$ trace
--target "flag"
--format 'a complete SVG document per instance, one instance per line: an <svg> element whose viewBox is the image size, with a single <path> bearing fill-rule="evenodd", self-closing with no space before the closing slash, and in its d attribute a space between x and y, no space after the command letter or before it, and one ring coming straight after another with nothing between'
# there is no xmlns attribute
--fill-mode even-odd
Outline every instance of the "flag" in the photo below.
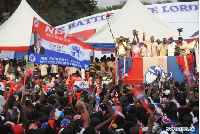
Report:
<svg viewBox="0 0 200 134"><path fill-rule="evenodd" d="M80 90L84 90L82 89L87 90L89 89L88 83L82 79L78 77L74 76L72 76L72 81L74 81L73 86L74 84L73 89Z"/></svg>
<svg viewBox="0 0 200 134"><path fill-rule="evenodd" d="M28 84L29 80L30 80L33 73L34 72L30 69L26 71L23 76L20 83L18 84L16 89L12 92L12 95L14 95L14 93L17 93L22 91L24 87L24 85Z"/></svg>
<svg viewBox="0 0 200 134"><path fill-rule="evenodd" d="M72 67L81 68L89 71L90 65L89 49L94 49L94 48L83 42L72 36L70 36L66 33L59 29L55 28L40 21L36 18L34 18L33 21L32 32L30 45L29 50L28 61L31 62L39 64L51 64L67 66Z"/></svg>
<svg viewBox="0 0 200 134"><path fill-rule="evenodd" d="M161 79L165 79L166 75L168 80L169 79L172 77L174 78L174 81L178 81L180 83L182 82L185 76L183 68L185 66L187 67L189 74L190 72L189 78L191 81L192 84L193 82L193 78L192 80L193 75L192 72L193 64L194 60L192 54L191 55L183 56L169 56L149 57L132 57L132 66L130 67L130 71L126 72L129 74L124 79L125 84L132 85L137 85L142 83L146 83L151 84L155 81L159 74L161 77ZM116 77L120 77L120 76L119 72ZM185 58L186 60L183 59ZM118 64L120 63L115 63ZM120 71L122 70L117 70Z"/></svg>
<svg viewBox="0 0 200 134"><path fill-rule="evenodd" d="M146 96L143 89L142 91L140 88L141 87L134 87L134 88L130 90L130 93L134 95L134 96L142 105L147 111L148 113L152 115L152 111L150 109L148 105L148 100L147 102Z"/></svg>
<svg viewBox="0 0 200 134"><path fill-rule="evenodd" d="M118 65L117 63L118 67L117 66L118 70L117 69L118 73L117 74L119 75L119 79L124 79L127 75L128 77L128 72L130 71L130 67L131 67L133 63L131 58L119 57L118 59L117 57L117 61Z"/></svg>
<svg viewBox="0 0 200 134"><path fill-rule="evenodd" d="M125 117L122 112L122 108L119 106L115 106L115 113L114 111L115 115L115 116L119 116L118 115L124 118L125 118Z"/></svg>

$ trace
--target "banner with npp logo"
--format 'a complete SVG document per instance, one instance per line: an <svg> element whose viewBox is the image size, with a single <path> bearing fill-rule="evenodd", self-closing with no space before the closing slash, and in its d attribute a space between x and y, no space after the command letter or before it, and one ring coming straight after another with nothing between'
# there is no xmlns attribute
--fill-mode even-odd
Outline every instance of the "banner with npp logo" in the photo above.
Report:
<svg viewBox="0 0 200 134"><path fill-rule="evenodd" d="M77 39L69 36L62 31L51 26L43 23L37 19L35 17L33 21L32 33L29 50L29 54L28 61L31 62L39 64L51 64L67 66L71 67L82 68L89 71L90 65L89 49L93 49L89 45L84 43Z"/></svg>

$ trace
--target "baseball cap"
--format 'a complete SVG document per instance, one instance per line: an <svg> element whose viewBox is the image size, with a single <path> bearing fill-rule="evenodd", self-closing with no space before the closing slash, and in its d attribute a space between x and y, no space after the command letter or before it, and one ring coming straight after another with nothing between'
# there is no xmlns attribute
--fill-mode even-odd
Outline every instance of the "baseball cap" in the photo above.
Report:
<svg viewBox="0 0 200 134"><path fill-rule="evenodd" d="M168 41L169 40L173 40L173 37L169 37Z"/></svg>
<svg viewBox="0 0 200 134"><path fill-rule="evenodd" d="M3 91L4 93L5 88L4 84L1 82L0 83L0 91Z"/></svg>

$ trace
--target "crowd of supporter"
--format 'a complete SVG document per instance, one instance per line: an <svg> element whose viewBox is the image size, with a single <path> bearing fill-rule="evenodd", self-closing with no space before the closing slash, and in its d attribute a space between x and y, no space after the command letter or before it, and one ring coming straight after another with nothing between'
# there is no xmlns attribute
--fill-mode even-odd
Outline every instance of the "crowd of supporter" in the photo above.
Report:
<svg viewBox="0 0 200 134"><path fill-rule="evenodd" d="M0 126L0 132L4 134L21 134L25 133L32 134L52 134L56 133L65 134L74 134L78 133L82 134L93 134L97 133L104 134L109 134L113 133L122 134L140 134L144 133L148 134L153 133L172 133L169 128L185 128L184 132L179 131L178 133L187 133L187 129L192 133L198 132L199 126L199 97L198 72L194 70L194 84L190 86L185 78L182 83L174 82L173 79L168 80L166 79L161 81L159 75L154 84L146 84L144 83L140 85L141 90L145 92L153 116L151 116L139 101L130 92L130 85L124 85L123 80L118 85L114 85L114 75L113 71L115 58L112 54L110 58L105 56L100 59L96 58L93 62L93 57L91 57L91 63L90 76L94 79L91 79L91 84L88 90L78 90L74 89L72 93L69 92L68 79L70 75L80 77L83 75L81 70L71 67L70 71L65 67L54 65L38 65L31 63L26 64L26 58L19 60L13 60L1 61L0 68L1 79L0 96L1 111ZM24 93L20 92L10 97L7 103L4 102L10 90L12 83L18 85L23 77L23 73L26 68L31 68L34 72L34 77L30 78L29 82L25 87ZM86 76L82 80L89 81ZM72 95L72 103L68 100ZM109 81L108 84L103 84L104 81ZM79 100L77 93L81 94Z"/></svg>
<svg viewBox="0 0 200 134"><path fill-rule="evenodd" d="M115 85L115 58L112 53L110 57L104 56L99 59L91 56L90 62L89 79L86 71L73 67L67 67L55 65L39 65L27 62L27 54L23 59L17 60L0 60L0 129L0 133L5 134L67 134L94 134L98 133L103 134L144 134L193 133L195 134L199 132L199 73L194 68L194 81L191 86L186 78L180 83L170 78L161 79L159 74L153 84L142 83L139 85L126 85L123 80L119 81L119 85ZM149 47L146 43L139 49L135 46L127 47L122 43L124 50L120 50L120 45L115 47L119 50L118 56L136 57L139 56L158 56L156 55L165 56L170 55L169 46L167 52L162 43L153 51L151 46ZM78 77L89 84L89 89L70 89L69 84L72 77ZM30 78L28 83L14 94L8 95L11 90L16 90L18 85L23 83L24 71L29 69L34 72ZM132 92L135 88L139 89L144 97L148 102L148 107L152 113L150 113ZM139 45L136 40L134 38L133 43ZM180 51L180 55L185 55L184 52ZM118 41L124 40L122 36ZM145 50L145 53L139 50ZM173 40L170 36L169 40ZM130 50L130 52L125 51Z"/></svg>

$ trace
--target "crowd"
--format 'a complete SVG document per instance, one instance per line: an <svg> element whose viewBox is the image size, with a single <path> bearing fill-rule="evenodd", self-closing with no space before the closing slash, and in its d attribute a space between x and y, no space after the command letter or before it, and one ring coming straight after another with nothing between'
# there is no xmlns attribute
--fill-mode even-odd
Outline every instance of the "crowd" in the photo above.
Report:
<svg viewBox="0 0 200 134"><path fill-rule="evenodd" d="M199 73L194 68L194 82L191 86L185 78L180 84L172 78L163 80L159 74L153 84L142 83L139 85L126 85L123 80L119 81L119 85L115 85L115 58L113 54L109 57L104 56L99 59L91 56L89 78L84 70L73 67L69 67L54 65L39 65L27 62L28 55L19 60L0 60L0 133L5 134L77 134L75 133L84 134L152 134L193 133L195 134L199 132ZM117 56L121 57L142 57L165 56L186 55L190 53L190 50L184 46L186 42L180 37L177 44L174 43L172 37L169 38L169 45L165 37L159 46L152 35L150 41L145 41L145 32L143 35L144 44L139 46L139 41L136 30L131 46L128 44L129 39L121 37L117 39L116 43ZM77 78L87 82L90 87L87 89L78 89L70 87L70 83L73 78ZM18 90L16 93L9 95L10 91L18 89L18 85L24 81L24 70L32 69L33 73L25 87L21 86L22 90ZM142 93L139 97L132 93L133 90L138 90ZM147 107L142 103L148 101Z"/></svg>
<svg viewBox="0 0 200 134"><path fill-rule="evenodd" d="M137 85L144 93L150 105L148 105L152 112L153 116L150 115L140 102L130 91L130 89L135 87L135 85L125 85L123 79L118 85L114 85L114 66L115 58L112 54L110 57L103 56L100 60L91 56L90 79L82 77L84 72L79 69L72 67L65 67L54 65L35 65L37 64L27 62L27 56L20 60L14 60L0 61L0 75L1 79L0 86L0 113L0 132L3 134L21 134L25 133L30 134L74 134L78 133L83 134L94 134L98 133L103 134L110 134L114 133L119 134L149 134L153 133L156 134L160 133L164 134L171 133L187 133L188 129L192 133L197 133L199 129L199 88L198 71L194 71L195 80L193 85L189 85L186 78L181 83L166 79L161 81L160 75L152 85L144 83L139 86ZM30 78L29 82L25 87L25 91L16 93L12 96L9 97L8 101L5 101L11 88L11 84L18 85L22 79L25 69L32 69L35 76ZM73 93L69 91L69 80L71 76L79 77L86 81L90 81L90 85L88 90L79 90L73 89ZM173 132L169 128L183 128ZM103 84L104 81L110 81L106 84ZM70 96L72 100L70 103ZM16 86L12 89L15 90Z"/></svg>

